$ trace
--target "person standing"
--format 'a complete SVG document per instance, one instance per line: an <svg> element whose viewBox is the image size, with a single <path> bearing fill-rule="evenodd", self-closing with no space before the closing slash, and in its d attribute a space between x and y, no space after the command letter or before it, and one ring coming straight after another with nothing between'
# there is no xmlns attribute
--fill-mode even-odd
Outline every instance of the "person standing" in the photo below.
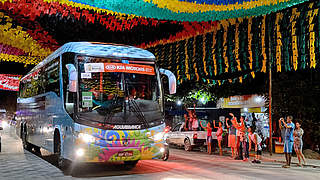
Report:
<svg viewBox="0 0 320 180"><path fill-rule="evenodd" d="M230 147L232 152L232 158L235 158L236 152L235 153L236 149L236 133L237 121L235 117L232 113L230 113L228 114L232 116L232 118L231 123L227 122L229 121L229 118L226 118L226 124L229 131L228 138L228 147Z"/></svg>
<svg viewBox="0 0 320 180"><path fill-rule="evenodd" d="M211 154L211 150L212 134L212 130L210 122L208 122L206 127L203 126L201 122L200 123L201 127L207 131L207 137L206 139L208 154Z"/></svg>
<svg viewBox="0 0 320 180"><path fill-rule="evenodd" d="M291 159L293 144L294 140L293 138L293 134L295 126L292 122L293 117L291 116L287 116L287 121L286 123L282 117L282 120L281 120L286 130L285 132L284 147L284 152L286 160L286 164L281 167L285 168L290 168L291 163Z"/></svg>
<svg viewBox="0 0 320 180"><path fill-rule="evenodd" d="M260 136L256 133L253 127L249 127L248 129L249 135L248 134L249 138L249 153L251 150L251 146L252 142L253 142L255 146L255 150L256 154L255 159L251 162L254 163L261 163L262 148L261 145L262 140Z"/></svg>
<svg viewBox="0 0 320 180"><path fill-rule="evenodd" d="M219 128L218 129L216 133L217 139L218 140L219 152L220 156L222 156L222 150L221 146L222 138L223 131L222 124L223 123L219 122L219 126L217 127L216 127L215 123L215 119L213 122L214 126L214 128Z"/></svg>
<svg viewBox="0 0 320 180"><path fill-rule="evenodd" d="M298 158L299 162L298 166L303 167L303 165L301 163L301 158L303 161L305 166L306 163L305 158L302 152L303 142L302 137L304 133L303 128L302 130L301 126L299 122L296 122L296 128L293 134L294 136L294 149Z"/></svg>
<svg viewBox="0 0 320 180"><path fill-rule="evenodd" d="M240 124L237 129L240 133L240 146L239 157L244 161L248 161L249 155L249 150L248 152L249 147L248 142L249 141L247 129L244 121L244 117L242 115L240 118Z"/></svg>
<svg viewBox="0 0 320 180"><path fill-rule="evenodd" d="M280 142L283 142L285 138L285 129L282 123L282 119L284 118L280 118L279 121L279 126L281 138Z"/></svg>

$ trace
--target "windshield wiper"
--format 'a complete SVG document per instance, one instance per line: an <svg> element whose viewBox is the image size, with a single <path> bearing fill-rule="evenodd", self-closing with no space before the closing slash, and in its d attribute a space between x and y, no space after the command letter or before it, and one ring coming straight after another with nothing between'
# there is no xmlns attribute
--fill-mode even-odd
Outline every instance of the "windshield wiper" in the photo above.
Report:
<svg viewBox="0 0 320 180"><path fill-rule="evenodd" d="M148 129L149 127L149 125L147 120L146 120L144 115L139 106L134 99L130 99L129 97L129 110L130 112L134 112L137 118L147 126Z"/></svg>

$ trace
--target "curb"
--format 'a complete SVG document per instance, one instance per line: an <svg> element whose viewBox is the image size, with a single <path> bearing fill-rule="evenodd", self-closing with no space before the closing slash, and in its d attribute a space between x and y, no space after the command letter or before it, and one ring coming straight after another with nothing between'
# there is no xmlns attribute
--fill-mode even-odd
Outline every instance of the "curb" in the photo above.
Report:
<svg viewBox="0 0 320 180"><path fill-rule="evenodd" d="M280 160L278 160L270 158L264 157L262 154L261 158L267 161L276 162L282 163L286 163L286 161ZM320 168L320 165L308 164L307 165L303 165L303 166L315 168ZM249 154L250 157L255 157L255 154ZM291 164L299 164L296 162L291 162Z"/></svg>

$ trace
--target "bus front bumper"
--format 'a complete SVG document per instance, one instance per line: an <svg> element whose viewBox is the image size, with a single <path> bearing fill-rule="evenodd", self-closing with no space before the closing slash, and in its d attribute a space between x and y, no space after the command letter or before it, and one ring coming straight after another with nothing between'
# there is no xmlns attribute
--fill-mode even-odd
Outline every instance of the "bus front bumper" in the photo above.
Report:
<svg viewBox="0 0 320 180"><path fill-rule="evenodd" d="M153 143L148 145L140 144L142 145L137 144L136 146L113 146L115 147L109 146L103 146L95 144L84 144L75 146L73 153L73 161L80 162L114 162L129 161L144 160L157 159L161 159L165 150L165 146L164 143Z"/></svg>

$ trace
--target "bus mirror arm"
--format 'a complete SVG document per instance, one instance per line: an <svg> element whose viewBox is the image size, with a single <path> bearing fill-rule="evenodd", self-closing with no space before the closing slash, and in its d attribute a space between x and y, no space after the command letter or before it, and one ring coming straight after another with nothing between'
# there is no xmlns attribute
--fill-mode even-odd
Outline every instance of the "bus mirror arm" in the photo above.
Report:
<svg viewBox="0 0 320 180"><path fill-rule="evenodd" d="M72 64L66 64L66 68L68 69L69 85L69 91L72 92L77 92L78 77L77 77L78 75L76 74L78 74L76 69L74 65Z"/></svg>
<svg viewBox="0 0 320 180"><path fill-rule="evenodd" d="M166 75L168 77L169 81L169 93L171 94L175 94L176 92L176 78L174 74L170 71L165 69L160 68L159 70L161 74Z"/></svg>

